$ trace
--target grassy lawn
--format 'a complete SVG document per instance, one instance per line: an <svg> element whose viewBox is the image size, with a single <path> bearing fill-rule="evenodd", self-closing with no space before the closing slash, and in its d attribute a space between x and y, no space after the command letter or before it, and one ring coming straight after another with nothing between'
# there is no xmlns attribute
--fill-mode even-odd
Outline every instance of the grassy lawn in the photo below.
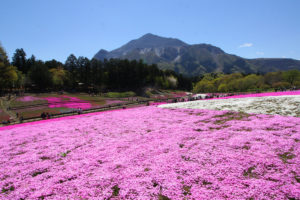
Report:
<svg viewBox="0 0 300 200"><path fill-rule="evenodd" d="M148 91L146 92L149 97L151 98L158 99L162 99L173 98L186 96L186 92L185 91L175 90L164 90L162 89L158 91L156 90Z"/></svg>
<svg viewBox="0 0 300 200"><path fill-rule="evenodd" d="M101 96L92 96L88 94L84 93L67 93L61 94L55 93L27 94L26 93L23 97L19 97L11 102L10 106L13 112L17 113L24 118L39 117L42 112L47 112L52 114L56 114L68 112L72 111L74 108L67 106L68 102L76 104L80 101L82 101L86 103L90 103L92 109L94 108L107 105L120 104L128 102L128 101L145 100L149 99L149 98L137 96L134 92L129 91L127 92L109 92ZM154 94L152 96L154 99L156 95L156 98L171 98L178 93L179 95L183 91L177 91L161 90L160 95ZM47 99L42 98L59 98L57 100L60 107L53 108L49 108ZM0 120L6 120L10 117L5 113L0 111ZM17 109L13 108L20 107ZM54 103L56 103L54 99Z"/></svg>
<svg viewBox="0 0 300 200"><path fill-rule="evenodd" d="M37 109L32 110L34 109L29 110L31 109L26 109L18 110L19 116L23 116L24 119L29 118L35 117L39 117L43 112L51 114L57 114L62 113L63 110L67 111L67 109L65 108L51 108L45 107L41 107Z"/></svg>
<svg viewBox="0 0 300 200"><path fill-rule="evenodd" d="M59 100L62 101L69 101L70 99L64 96L73 97L75 97L81 100L90 102L91 104L96 106L99 105L104 105L105 103L105 101L103 97L95 96L91 96L83 94L63 94L63 95L48 93L44 93L46 94L29 94L25 96L30 96L34 98L52 98L52 97L61 99ZM20 98L17 98L17 99L11 102L11 107L30 106L43 104L47 104L49 102L45 99L41 99L32 101L20 101Z"/></svg>
<svg viewBox="0 0 300 200"><path fill-rule="evenodd" d="M68 107L68 103L72 103L76 104L80 102L88 103L92 106L89 108L95 108L108 105L120 104L125 103L131 101L144 100L148 100L149 98L137 96L134 92L129 91L127 92L110 92L106 93L101 96L92 96L88 94L84 93L66 93L62 94L54 93L47 93L33 94L29 93L15 99L10 102L11 111L18 114L24 118L39 117L42 112L47 112L52 114L56 114L68 112L72 111L74 108ZM159 93L155 93L155 90L153 90L153 95L151 92L150 98L162 98L160 99L171 98L178 94L183 93L182 91L172 90L162 90L161 89ZM57 98L58 107L54 106L56 108L50 108L48 103L52 104L46 98L53 98ZM0 121L9 119L9 115L8 115L2 111L0 114ZM56 100L54 99L52 103L56 104Z"/></svg>
<svg viewBox="0 0 300 200"><path fill-rule="evenodd" d="M113 98L122 98L135 97L136 95L137 94L131 91L127 91L129 92L109 92L105 94L106 97Z"/></svg>
<svg viewBox="0 0 300 200"><path fill-rule="evenodd" d="M11 105L10 103L11 108L16 107L27 106L38 105L43 104L47 104L47 100L43 100L29 101L25 102L27 101L21 101L15 100L11 102Z"/></svg>
<svg viewBox="0 0 300 200"><path fill-rule="evenodd" d="M11 102L10 106L13 112L17 113L24 118L39 117L42 112L47 112L53 114L57 114L61 113L70 112L76 108L64 107L64 104L61 104L61 106L54 108L49 108L48 102L45 98L58 98L57 101L62 102L68 103L68 102L72 103L83 102L90 103L92 108L126 102L128 101L128 99L122 98L116 98L117 96L122 97L127 96L132 93L125 93L120 95L116 93L110 94L103 96L91 96L87 94L81 93L66 93L62 94L50 93L45 93L41 94L26 94L22 97L19 97ZM10 117L5 113L0 111L0 120L6 120ZM22 107L24 108L12 109L17 107ZM69 99L71 98L77 98L75 99Z"/></svg>
<svg viewBox="0 0 300 200"><path fill-rule="evenodd" d="M66 94L66 96L75 97L79 99L85 101L89 101L87 102L91 103L92 107L96 107L100 105L105 105L106 103L105 98L100 96L91 96L87 94L82 94L78 93L80 94Z"/></svg>

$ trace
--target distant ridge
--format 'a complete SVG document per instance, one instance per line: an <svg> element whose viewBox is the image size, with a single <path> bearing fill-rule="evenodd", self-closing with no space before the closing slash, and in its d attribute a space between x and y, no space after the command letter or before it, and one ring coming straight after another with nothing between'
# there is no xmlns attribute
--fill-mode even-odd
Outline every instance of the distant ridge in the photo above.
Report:
<svg viewBox="0 0 300 200"><path fill-rule="evenodd" d="M94 58L101 60L115 58L134 60L143 60L149 64L157 64L160 69L170 69L188 76L196 76L204 73L215 72L232 73L236 72L247 73L264 73L272 71L296 69L300 69L300 61L292 59L271 58L253 59L246 59L238 56L225 53L222 49L209 44L198 44L190 45L178 39L163 37L148 33L137 39L132 40L126 44L110 52L102 49L95 54Z"/></svg>

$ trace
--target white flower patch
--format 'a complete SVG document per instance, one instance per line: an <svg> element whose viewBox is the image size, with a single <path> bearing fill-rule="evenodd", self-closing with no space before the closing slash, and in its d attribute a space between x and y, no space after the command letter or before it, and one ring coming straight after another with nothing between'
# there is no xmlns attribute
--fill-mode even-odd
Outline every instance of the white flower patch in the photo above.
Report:
<svg viewBox="0 0 300 200"><path fill-rule="evenodd" d="M199 109L222 110L227 110L240 112L262 114L269 114L273 115L275 114L280 115L300 117L300 95L287 95L283 96L271 96L261 97L239 98L222 99L206 100L201 100L188 102L184 102L169 104L160 105L159 107L166 108L176 108L195 109Z"/></svg>

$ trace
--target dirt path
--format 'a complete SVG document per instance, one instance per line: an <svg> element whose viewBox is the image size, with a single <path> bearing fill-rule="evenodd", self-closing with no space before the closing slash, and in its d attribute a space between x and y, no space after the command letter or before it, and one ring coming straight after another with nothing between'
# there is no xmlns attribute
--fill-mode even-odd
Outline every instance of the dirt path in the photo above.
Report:
<svg viewBox="0 0 300 200"><path fill-rule="evenodd" d="M11 97L8 101L7 97L3 97L1 98L0 99L0 105L3 111L9 115L11 120L11 121L15 122L19 122L19 120L15 112L14 112L9 109L10 107L11 102L14 100L15 100L16 97Z"/></svg>

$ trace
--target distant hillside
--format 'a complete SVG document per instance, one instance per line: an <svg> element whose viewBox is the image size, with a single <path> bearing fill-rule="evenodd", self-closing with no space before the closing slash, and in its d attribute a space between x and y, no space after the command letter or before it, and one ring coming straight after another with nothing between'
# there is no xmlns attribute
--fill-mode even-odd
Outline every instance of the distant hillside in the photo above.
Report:
<svg viewBox="0 0 300 200"><path fill-rule="evenodd" d="M259 72L263 73L273 71L295 69L300 69L300 60L274 58L270 59L246 59L238 56L225 53L222 49L208 44L201 44L189 45L177 39L161 37L148 33L140 38L131 41L119 48L109 52L102 49L93 57L100 60L114 58L134 60L142 59L149 64L156 63L160 69L171 69L177 72L190 76L194 76L205 73L212 72L218 72L231 73L235 72L250 73L255 73Z"/></svg>
<svg viewBox="0 0 300 200"><path fill-rule="evenodd" d="M247 61L252 64L256 66L259 66L258 70L263 73L273 71L284 71L294 69L300 69L300 61L298 60L291 59L285 58L286 59L280 58L263 58L259 59L248 59Z"/></svg>

